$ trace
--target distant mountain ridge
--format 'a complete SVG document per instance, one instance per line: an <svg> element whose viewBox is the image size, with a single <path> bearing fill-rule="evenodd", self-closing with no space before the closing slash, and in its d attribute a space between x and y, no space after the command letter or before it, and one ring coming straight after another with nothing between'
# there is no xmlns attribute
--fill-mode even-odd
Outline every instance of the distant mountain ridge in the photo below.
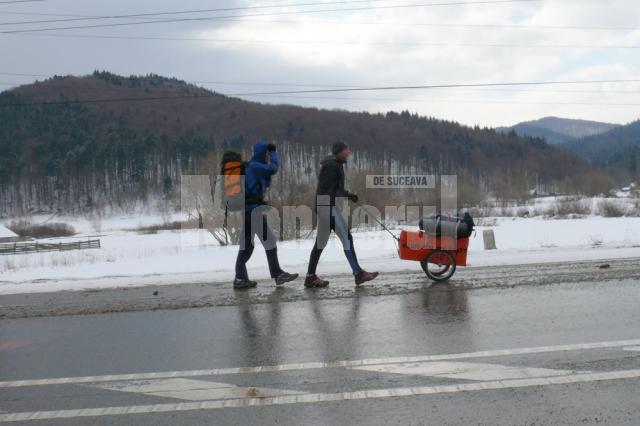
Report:
<svg viewBox="0 0 640 426"><path fill-rule="evenodd" d="M543 138L550 144L561 144L585 137L593 136L605 133L619 126L615 124L602 122L574 119L568 119L556 117L545 117L540 119L526 122L519 123L510 127L500 127L495 130L502 133L507 133L513 131L520 136L538 137Z"/></svg>
<svg viewBox="0 0 640 426"><path fill-rule="evenodd" d="M569 141L558 146L574 152L582 156L595 166L602 169L606 169L611 175L615 176L622 182L630 180L637 180L640 176L640 119L623 126L618 126L605 133Z"/></svg>

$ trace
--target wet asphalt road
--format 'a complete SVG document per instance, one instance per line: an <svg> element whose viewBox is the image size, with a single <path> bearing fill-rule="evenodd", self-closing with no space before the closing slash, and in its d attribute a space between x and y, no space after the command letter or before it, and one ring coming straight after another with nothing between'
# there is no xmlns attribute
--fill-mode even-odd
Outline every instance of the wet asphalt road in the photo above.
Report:
<svg viewBox="0 0 640 426"><path fill-rule="evenodd" d="M242 303L197 308L0 320L0 420L41 418L32 424L294 424L638 424L640 420L640 279L617 277L595 281L563 282L509 286L414 285L410 291L379 293L353 291L343 298L311 293L298 300L280 301L277 293L259 303ZM235 367L280 366L275 368L237 370ZM65 378L25 384L16 381ZM125 378L103 376L133 374Z"/></svg>

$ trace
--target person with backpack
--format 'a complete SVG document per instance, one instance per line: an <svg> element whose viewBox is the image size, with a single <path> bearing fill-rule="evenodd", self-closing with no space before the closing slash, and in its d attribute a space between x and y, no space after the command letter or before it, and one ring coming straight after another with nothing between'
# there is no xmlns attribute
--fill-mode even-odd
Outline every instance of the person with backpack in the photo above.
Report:
<svg viewBox="0 0 640 426"><path fill-rule="evenodd" d="M277 173L279 165L279 160L276 150L276 146L265 141L258 141L253 148L253 155L250 161L246 163L244 171L245 207L243 227L240 236L240 247L236 261L235 270L235 278L233 284L235 289L243 289L255 287L258 283L249 279L246 264L254 250L254 235L258 236L264 247L268 262L271 277L275 280L276 285L281 285L296 279L299 274L291 274L282 270L279 264L276 243L276 237L268 226L265 208L268 204L264 200L265 194L271 183L271 177Z"/></svg>
<svg viewBox="0 0 640 426"><path fill-rule="evenodd" d="M317 238L311 253L304 286L308 288L326 287L329 282L320 278L316 275L316 269L322 252L328 241L330 232L334 231L340 240L354 276L356 285L372 280L378 276L378 272L367 272L360 267L356 254L351 233L347 224L342 215L340 202L346 202L347 199L355 203L358 201L358 196L345 190L345 175L343 166L347 161L351 153L350 148L343 142L339 141L332 144L332 155L322 161L316 194L317 232Z"/></svg>

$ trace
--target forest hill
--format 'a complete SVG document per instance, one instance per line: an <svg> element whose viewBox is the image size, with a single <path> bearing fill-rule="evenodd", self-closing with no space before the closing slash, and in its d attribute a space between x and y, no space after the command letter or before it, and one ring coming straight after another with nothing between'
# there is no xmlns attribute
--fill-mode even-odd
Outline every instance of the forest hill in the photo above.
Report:
<svg viewBox="0 0 640 426"><path fill-rule="evenodd" d="M96 72L84 77L57 77L0 93L0 105L38 103L29 107L0 107L0 217L18 211L80 213L99 210L128 211L141 204L177 205L183 175L210 175L210 180L215 182L221 154L226 150L243 151L243 156L249 156L252 143L266 135L278 145L283 163L269 193L272 203L287 205L313 202L318 166L328 152L329 140L347 140L355 153L346 170L350 186L367 198L368 203L383 206L396 196L400 203L409 196L401 191L373 191L363 194L366 175L457 175L460 199L476 205L487 193L499 199L521 198L539 184L559 185L563 192L594 194L609 191L611 178L592 168L577 155L547 144L544 140L499 133L492 129L468 126L402 111L376 114L256 103L215 93L179 80L154 75L122 77L108 72ZM112 98L137 98L137 102L81 102L105 91ZM420 191L414 196L422 206L433 203L420 199L436 191ZM147 97L154 102L142 102ZM81 101L63 102L59 99Z"/></svg>

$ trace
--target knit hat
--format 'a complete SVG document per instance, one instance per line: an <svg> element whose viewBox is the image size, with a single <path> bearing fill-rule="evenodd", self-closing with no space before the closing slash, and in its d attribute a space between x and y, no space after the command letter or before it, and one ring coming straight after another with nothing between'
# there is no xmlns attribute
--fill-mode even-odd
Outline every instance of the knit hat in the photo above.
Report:
<svg viewBox="0 0 640 426"><path fill-rule="evenodd" d="M338 142L333 143L332 148L332 153L333 155L337 155L341 153L343 151L348 148L348 145L341 141L336 141Z"/></svg>

